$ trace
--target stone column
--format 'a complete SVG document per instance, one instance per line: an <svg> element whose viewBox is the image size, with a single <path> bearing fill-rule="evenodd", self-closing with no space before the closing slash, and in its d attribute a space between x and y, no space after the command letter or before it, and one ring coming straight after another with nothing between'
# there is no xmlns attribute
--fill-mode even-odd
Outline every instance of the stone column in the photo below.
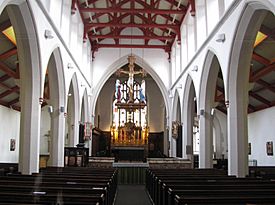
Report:
<svg viewBox="0 0 275 205"><path fill-rule="evenodd" d="M212 168L213 166L213 122L212 117L208 108L207 110L201 109L200 112L199 126L200 142L199 162L199 168Z"/></svg>

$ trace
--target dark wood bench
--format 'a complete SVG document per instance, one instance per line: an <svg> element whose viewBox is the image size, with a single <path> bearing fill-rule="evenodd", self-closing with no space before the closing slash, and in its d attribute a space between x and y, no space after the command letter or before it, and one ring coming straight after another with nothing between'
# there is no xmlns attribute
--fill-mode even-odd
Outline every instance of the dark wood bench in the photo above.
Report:
<svg viewBox="0 0 275 205"><path fill-rule="evenodd" d="M16 204L25 203L33 204L34 202L40 204L55 204L60 199L63 204L78 204L76 205L84 204L110 205L113 204L117 183L117 171L114 169L109 170L103 169L57 169L51 168L48 170L43 170L40 174L28 175L12 174L0 177L0 201L9 204L15 203Z"/></svg>

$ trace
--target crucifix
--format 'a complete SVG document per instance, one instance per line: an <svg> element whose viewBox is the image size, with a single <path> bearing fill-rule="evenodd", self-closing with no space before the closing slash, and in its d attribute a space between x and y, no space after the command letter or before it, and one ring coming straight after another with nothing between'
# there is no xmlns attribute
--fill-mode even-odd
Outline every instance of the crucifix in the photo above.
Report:
<svg viewBox="0 0 275 205"><path fill-rule="evenodd" d="M127 84L129 87L129 98L128 102L132 103L134 101L133 96L133 92L134 76L136 74L142 74L143 77L146 76L146 72L142 69L138 71L134 71L134 69L135 65L134 65L136 60L135 56L131 55L129 56L128 57L128 61L129 63L128 68L129 66L129 71L125 71L121 69L118 70L118 76L120 73L124 73L129 75L128 79Z"/></svg>

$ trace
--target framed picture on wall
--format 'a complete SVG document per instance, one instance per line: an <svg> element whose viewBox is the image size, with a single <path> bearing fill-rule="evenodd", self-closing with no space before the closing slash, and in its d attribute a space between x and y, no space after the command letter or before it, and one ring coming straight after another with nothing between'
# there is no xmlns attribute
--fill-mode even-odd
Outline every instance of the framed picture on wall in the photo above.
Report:
<svg viewBox="0 0 275 205"><path fill-rule="evenodd" d="M251 143L248 143L248 154L251 155Z"/></svg>
<svg viewBox="0 0 275 205"><path fill-rule="evenodd" d="M266 143L266 151L268 156L273 156L273 143L274 142L270 141Z"/></svg>
<svg viewBox="0 0 275 205"><path fill-rule="evenodd" d="M11 139L10 142L10 151L15 151L15 146L16 142L15 139Z"/></svg>

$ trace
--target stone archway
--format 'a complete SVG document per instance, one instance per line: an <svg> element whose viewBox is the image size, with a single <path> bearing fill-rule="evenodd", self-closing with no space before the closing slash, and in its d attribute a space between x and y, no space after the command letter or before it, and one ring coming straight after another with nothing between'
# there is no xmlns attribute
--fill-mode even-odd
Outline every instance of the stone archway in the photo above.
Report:
<svg viewBox="0 0 275 205"><path fill-rule="evenodd" d="M235 36L231 53L229 68L228 84L227 89L228 87L228 137L228 175L235 175L239 177L245 177L248 173L248 140L247 117L248 96L249 84L250 65L254 42L258 31L268 11L272 8L274 13L275 8L270 6L267 1L260 2L249 2L245 7L238 26Z"/></svg>

